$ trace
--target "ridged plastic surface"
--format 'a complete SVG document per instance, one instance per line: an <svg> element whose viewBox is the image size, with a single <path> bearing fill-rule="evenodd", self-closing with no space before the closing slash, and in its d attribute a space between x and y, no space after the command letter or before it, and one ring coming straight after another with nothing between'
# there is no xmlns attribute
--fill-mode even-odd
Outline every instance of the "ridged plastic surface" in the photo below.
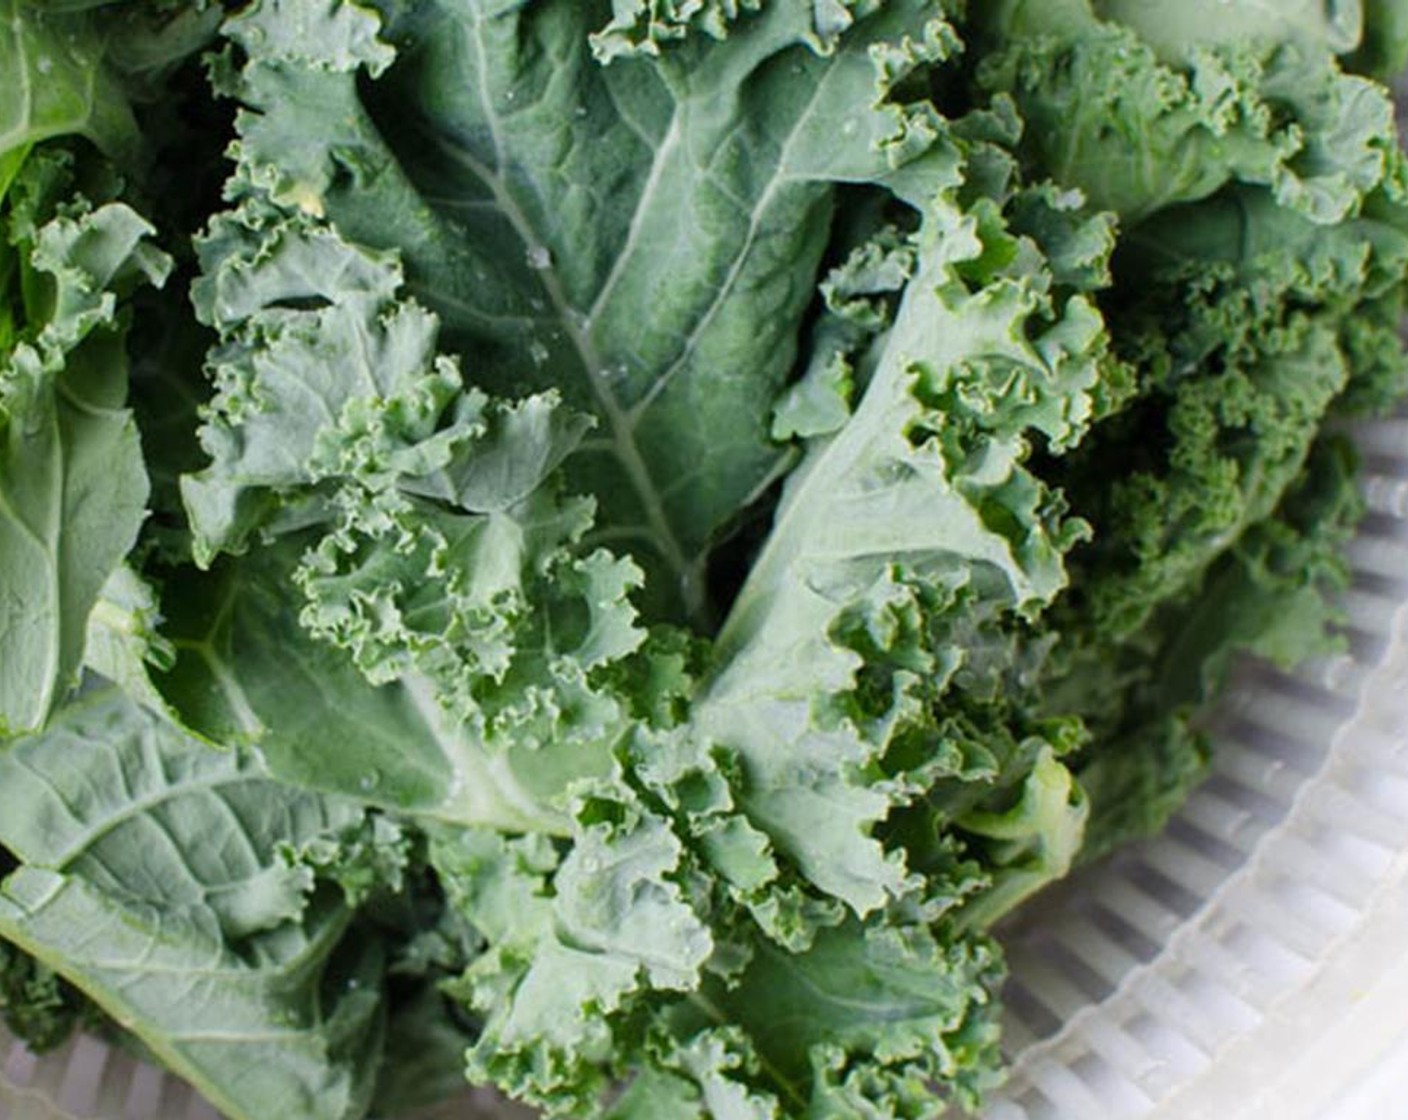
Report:
<svg viewBox="0 0 1408 1120"><path fill-rule="evenodd" d="M1350 551L1354 582L1346 596L1348 653L1286 674L1259 665L1245 668L1209 726L1217 745L1212 774L1162 835L1117 855L1043 898L1006 937L1014 976L1008 991L1011 1080L987 1113L989 1120L1094 1120L1330 1117L1385 1067L1408 1036L1408 420L1396 418L1356 429L1366 466L1364 485L1370 511ZM1384 1116L1408 1116L1408 1101Z"/></svg>
<svg viewBox="0 0 1408 1120"><path fill-rule="evenodd" d="M1408 1116L1408 1098L1391 1113L1365 1095L1408 1060L1408 420L1400 417L1356 429L1367 467L1364 486L1371 511L1350 551L1355 581L1346 596L1348 652L1289 675L1256 665L1245 668L1210 725L1217 745L1213 773L1162 836L1127 850L1049 893L1006 936L1014 976L1007 994L1011 1080L989 1109L986 1120L1282 1120ZM216 1120L216 1114L178 1082L86 1038L38 1061L0 1032L0 1120ZM481 1103L468 1102L443 1114L465 1120L489 1115Z"/></svg>
<svg viewBox="0 0 1408 1120"><path fill-rule="evenodd" d="M218 1114L182 1083L91 1038L79 1038L55 1053L38 1060L2 1032L0 1035L0 1120L219 1120Z"/></svg>

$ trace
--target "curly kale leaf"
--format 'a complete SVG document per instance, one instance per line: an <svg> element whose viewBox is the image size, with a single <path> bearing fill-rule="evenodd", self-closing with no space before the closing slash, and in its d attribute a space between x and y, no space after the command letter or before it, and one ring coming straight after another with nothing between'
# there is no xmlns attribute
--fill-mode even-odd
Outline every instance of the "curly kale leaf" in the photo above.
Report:
<svg viewBox="0 0 1408 1120"><path fill-rule="evenodd" d="M275 785L246 753L213 751L112 689L99 689L63 709L44 733L20 740L0 757L0 844L20 861L0 882L0 935L68 981L232 1117L262 1118L283 1110L300 1116L347 1120L365 1112L381 1043L379 941L344 938L352 916L340 893L320 889L314 868L283 853L352 826L363 815L362 807Z"/></svg>
<svg viewBox="0 0 1408 1120"><path fill-rule="evenodd" d="M1199 21L1180 4L1172 21L1178 28L1122 24L1120 4L1103 20L1082 0L1048 8L1020 0L1009 0L986 9L979 20L999 42L981 64L980 85L992 92L1012 96L1027 126L1022 149L1029 163L1065 186L1080 188L1094 204L1135 222L1167 207L1208 197L1230 182L1269 186L1279 201L1323 225L1357 214L1365 197L1390 174L1397 156L1392 101L1384 88L1362 77L1344 73L1332 54L1299 45L1293 35L1251 34L1247 26L1264 27L1263 5L1248 5L1248 23L1236 24L1237 12L1219 3L1217 15Z"/></svg>
<svg viewBox="0 0 1408 1120"><path fill-rule="evenodd" d="M240 150L251 180L268 186L276 199L331 219L344 235L362 244L401 252L409 293L441 317L447 350L464 355L475 384L504 396L551 388L597 425L573 452L572 477L600 503L598 537L629 550L648 574L643 599L651 615L711 620L703 574L709 552L740 510L786 468L787 452L768 437L768 413L797 352L797 326L812 293L839 182L875 182L923 154L941 130L931 106L888 96L909 74L957 49L952 30L932 4L912 0L857 12L843 33L810 5L774 4L738 19L721 40L694 36L656 58L621 58L604 68L592 58L588 32L607 23L606 5L563 0L542 6L420 2L397 5L386 39L403 43L395 63L374 83L357 82L356 63L379 73L389 58L361 34L361 53L280 33L288 5L252 5L229 28L250 56L232 84L242 103ZM349 33L339 24L326 41L341 44Z"/></svg>
<svg viewBox="0 0 1408 1120"><path fill-rule="evenodd" d="M82 1022L95 1014L85 999L52 970L14 946L0 940L0 1019L32 1052L42 1054L63 1045Z"/></svg>
<svg viewBox="0 0 1408 1120"><path fill-rule="evenodd" d="M6 574L7 593L0 600L0 736L40 727L76 681L91 613L103 587L136 541L149 490L134 419L126 408L127 375L125 299L137 285L163 283L171 261L148 242L154 228L120 201L97 206L69 199L69 166L61 157L34 156L0 202L0 223L6 243L0 251L0 427L0 565Z"/></svg>

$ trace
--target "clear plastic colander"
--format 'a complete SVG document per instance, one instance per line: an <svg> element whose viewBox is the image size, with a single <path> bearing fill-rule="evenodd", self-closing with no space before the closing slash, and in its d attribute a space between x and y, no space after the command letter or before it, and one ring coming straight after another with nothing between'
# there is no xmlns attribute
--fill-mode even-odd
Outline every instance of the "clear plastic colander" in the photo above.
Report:
<svg viewBox="0 0 1408 1120"><path fill-rule="evenodd" d="M1213 719L1214 770L1164 833L1078 875L1029 907L1006 939L1013 970L1006 998L1012 1079L987 1112L988 1120L1253 1120L1403 1120L1408 1117L1408 418L1357 425L1369 513L1349 551L1355 578L1343 601L1349 622L1349 653L1287 673L1246 665Z"/></svg>
<svg viewBox="0 0 1408 1120"><path fill-rule="evenodd" d="M1408 413L1354 429L1365 460L1363 483L1370 511L1349 551L1355 580L1345 597L1350 652L1286 674L1259 665L1244 666L1212 722L1216 748L1213 772L1163 834L1083 871L1028 906L1006 936L1013 974L1006 996L1011 1079L987 1110L987 1120L1397 1120L1408 1117ZM181 1083L87 1037L38 1060L0 1032L0 1120L215 1120L215 1113ZM479 1097L435 1112L436 1119L476 1120L504 1115Z"/></svg>

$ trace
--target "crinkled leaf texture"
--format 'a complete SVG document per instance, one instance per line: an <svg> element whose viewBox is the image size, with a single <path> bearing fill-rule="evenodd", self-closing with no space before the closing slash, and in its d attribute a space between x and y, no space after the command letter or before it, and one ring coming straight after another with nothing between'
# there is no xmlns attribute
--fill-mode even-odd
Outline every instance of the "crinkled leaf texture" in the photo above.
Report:
<svg viewBox="0 0 1408 1120"><path fill-rule="evenodd" d="M735 753L744 771L742 806L809 878L862 914L911 889L899 852L886 853L871 833L893 810L936 780L937 758L925 758L913 777L895 768L893 749L914 734L933 740L955 672L975 652L946 632L962 616L1037 614L1065 583L1061 554L1082 535L1082 523L1062 519L1062 502L1022 467L1031 439L1038 431L1056 448L1075 442L1092 417L1104 346L1099 315L1083 296L1053 293L1035 242L1008 233L991 203L967 215L946 195L931 200L915 248L915 269L893 323L865 355L867 387L852 417L837 432L816 442L787 484L773 528L719 638L718 668L699 702L694 719L708 739Z"/></svg>
<svg viewBox="0 0 1408 1120"><path fill-rule="evenodd" d="M1121 0L1038 4L1014 1L984 8L979 21L1001 41L980 67L980 84L1014 98L1029 127L1019 150L1025 163L1119 211L1128 226L1115 261L1107 323L1115 348L1135 375L1115 415L1047 475L1093 525L1092 540L1070 558L1071 590L1044 624L1060 639L1046 673L1044 711L1082 716L1091 738L1072 766L1092 801L1084 858L1094 858L1130 836L1156 831L1206 771L1209 745L1196 729L1196 716L1219 691L1234 653L1250 651L1283 664L1336 648L1330 595L1347 578L1336 553L1359 510L1341 448L1323 431L1331 418L1380 408L1403 393L1405 369L1399 333L1407 268L1405 171L1386 90L1341 68L1360 36L1360 4L1282 4L1163 5Z"/></svg>
<svg viewBox="0 0 1408 1120"><path fill-rule="evenodd" d="M472 829L438 837L431 857L453 905L485 940L486 949L449 991L483 1019L483 1031L469 1054L469 1075L548 1108L554 1116L596 1115L614 1076L626 1074L644 1058L634 1049L632 1019L640 1020L668 997L658 993L694 991L715 945L709 930L691 909L675 876L682 846L663 821L645 817L618 826L603 822L586 828L565 858L541 837L509 838Z"/></svg>
<svg viewBox="0 0 1408 1120"><path fill-rule="evenodd" d="M421 818L458 824L437 850L444 887L489 944L462 983L464 1001L485 1018L481 1059L497 1079L541 1100L588 1109L616 1062L604 1017L642 989L689 990L713 949L712 935L673 881L684 847L662 818L638 810L616 755L640 704L681 686L623 665L644 638L624 597L639 573L604 552L575 547L592 514L591 502L559 496L550 478L585 426L548 394L507 405L462 387L456 364L435 354L436 318L396 295L401 276L392 261L349 245L318 222L249 211L234 216L206 246L223 252L204 283L244 316L224 322L229 342L213 356L220 391L206 441L234 453L233 470L272 489L299 514L265 523L240 560L221 560L207 576L176 572L165 580L174 664L154 677L168 702L209 738L255 742L274 775L301 786L342 791ZM542 902L493 917L501 836L484 828L521 833ZM631 825L591 821L582 796L634 811ZM204 517L205 477L185 487L195 517ZM305 596L301 627L287 595L301 587ZM576 842L564 859L550 838L570 835ZM279 407L320 394L319 408ZM520 1085L511 1070L543 1064ZM324 329L335 316L342 334Z"/></svg>
<svg viewBox="0 0 1408 1120"><path fill-rule="evenodd" d="M169 669L152 673L158 690L192 728L215 742L256 744L273 774L295 785L351 795L395 810L462 823L559 834L569 830L568 815L554 807L553 793L579 779L610 771L610 756L575 757L569 748L494 752L456 725L438 704L430 681L412 676L372 687L342 652L316 641L299 626L288 596L300 553L295 546L270 549L251 559L223 564L207 577L184 573L167 581L167 633L175 654Z"/></svg>
<svg viewBox="0 0 1408 1120"><path fill-rule="evenodd" d="M240 148L251 179L270 187L275 198L330 219L351 240L401 253L410 293L442 317L446 349L466 355L475 384L508 395L550 388L597 425L573 452L572 477L601 506L597 534L630 551L650 575L642 595L649 614L710 622L703 568L710 550L738 514L787 464L786 452L769 438L768 412L797 351L797 326L811 293L834 206L834 184L875 181L923 153L939 126L927 101L908 106L885 95L909 73L955 49L954 35L933 3L907 0L828 18L823 4L761 4L729 26L727 37L691 36L656 58L622 58L603 68L592 57L588 34L608 22L606 4L561 0L535 5L417 0L400 5L386 38L403 42L397 61L376 83L358 83L350 50L286 49L279 5L253 5L230 29L251 56L234 85L243 104ZM366 51L360 61L378 71L386 58Z"/></svg>
<svg viewBox="0 0 1408 1120"><path fill-rule="evenodd" d="M202 240L196 311L221 336L208 361L215 388L201 436L211 465L182 481L204 577L178 571L164 578L175 664L157 683L172 706L205 735L253 741L278 778L356 795L431 821L435 873L480 950L450 991L483 1023L470 1071L563 1117L599 1115L617 1078L744 1115L925 1115L935 1082L969 1102L991 1076L998 963L978 929L1069 865L1086 809L1061 760L1076 738L1061 721L1026 720L1000 734L1008 688L1024 696L1045 647L1017 634L1064 585L1063 556L1084 530L1024 465L1034 441L1064 451L1105 407L1102 322L1084 292L1106 277L1111 225L1059 191L1017 189L986 133L1010 138L1013 121L996 111L951 132L929 103L884 100L914 68L944 58L954 45L929 5L895 4L820 38L812 15L783 4L739 20L724 38L688 37L660 58L585 70L584 10L557 4L494 11L419 3L395 26L409 44L378 82L356 84L353 63L383 69L372 39L329 29L326 51L282 32L278 5L252 6L231 25L250 57L234 85L245 104L232 202ZM804 444L773 528L716 646L638 618L632 595L679 586L659 524L698 551L781 461L773 423ZM881 180L918 216L918 229L877 228L827 280L826 360L772 413L793 355L836 179ZM868 978L864 1013L825 992L787 1032L763 1011L779 993L802 1005L830 971ZM636 465L683 482L644 538ZM395 119L424 143L399 166L378 123ZM660 225L685 207L705 241L674 245ZM469 69L488 100L447 100L435 91ZM601 159L625 169L621 198L600 197ZM625 348L632 364L602 390L600 359ZM724 139L735 156L702 170L693 157ZM640 442L622 443L620 407L638 407ZM319 120L325 148L280 139ZM991 195L959 199L966 169ZM719 95L773 103L766 115Z"/></svg>
<svg viewBox="0 0 1408 1120"><path fill-rule="evenodd" d="M40 727L75 681L83 653L89 617L103 587L137 539L149 490L135 424L125 405L127 386L124 319L118 302L138 284L164 282L171 262L146 241L154 229L126 204L70 204L62 215L52 216L67 179L60 161L35 157L0 206L0 221L18 262L18 308L7 291L0 297L0 456L0 560L7 591L0 599L0 736Z"/></svg>
<svg viewBox="0 0 1408 1120"><path fill-rule="evenodd" d="M566 797L574 783L607 779L617 770L612 751L630 718L627 704L592 678L633 652L644 638L626 596L640 577L633 565L578 544L593 517L590 500L560 495L553 474L589 423L546 393L508 405L465 387L456 362L437 353L438 320L398 293L402 275L393 260L350 244L319 222L249 206L222 219L205 244L208 273L197 290L197 304L228 338L211 356L217 389L203 437L216 465L182 482L201 554L217 542L244 547L251 532L282 539L203 578L188 572L173 577L169 599L178 663L159 685L200 731L215 738L239 737L258 742L277 776L462 823L566 832ZM325 735L328 725L345 728L333 752ZM304 595L301 614L288 608L299 587Z"/></svg>
<svg viewBox="0 0 1408 1120"><path fill-rule="evenodd" d="M927 97L957 38L933 3L401 3L318 8L267 0L242 8L211 71L240 106L227 206L200 238L196 314L216 335L200 438L209 463L181 480L196 564L157 567L172 654L144 672L178 716L206 737L254 748L280 782L368 801L413 821L446 910L437 929L445 995L474 1025L469 1072L559 1117L930 1117L940 1093L971 1105L992 1077L1000 965L985 928L1073 863L1092 809L1077 766L1102 804L1134 790L1142 813L1164 813L1196 770L1184 695L1168 692L1150 736L1088 734L1103 710L1070 681L1082 656L1127 682L1138 731L1152 665L1172 687L1204 688L1234 644L1284 652L1294 639L1264 626L1295 581L1276 567L1283 548L1324 560L1307 542L1344 504L1317 497L1295 533L1265 527L1297 482L1324 414L1351 379L1336 350L1354 351L1365 398L1392 379L1381 327L1393 311L1394 267L1360 253L1365 240L1397 259L1381 96L1325 59L1239 42L1171 59L1080 4L1048 26L1017 4L978 13L1014 41L980 70L987 100L952 122ZM1158 652L1124 642L1117 615L1146 594L1234 596L1258 563L1252 596L1215 633L1157 633ZM1185 454L1130 476L1125 519L1106 518L1111 459L1168 445L1139 439L1140 404L1163 393ZM740 590L713 603L702 578L714 549L785 475ZM1249 231L1295 242L1277 284L1217 256L1221 208L1246 197ZM1094 90L1103 116L1173 161L1156 175L1072 110ZM1140 485L1187 513L1187 540L1157 535ZM1054 627L1064 588L1099 567L1107 546L1118 556ZM352 861L339 883L404 873L404 849L393 860ZM1124 267L1151 281L1107 309L1098 294ZM1366 311L1356 332L1320 321L1303 303ZM1083 491L1084 448L1108 441L1098 487ZM1215 351L1230 394L1186 374ZM1140 256L1166 222L1170 262ZM1143 227L1112 256L1118 218ZM1296 618L1323 627L1313 587ZM1123 765L1090 759L1133 741ZM1217 566L1239 536L1241 571ZM834 222L839 183L855 205ZM1258 428L1253 450L1224 434ZM319 843L297 865L324 866Z"/></svg>
<svg viewBox="0 0 1408 1120"><path fill-rule="evenodd" d="M1094 804L1089 856L1107 849L1129 834L1155 831L1206 769L1207 747L1188 720L1223 684L1233 651L1248 650L1284 665L1337 648L1330 595L1349 578L1340 552L1361 509L1348 451L1324 431L1328 419L1379 407L1403 390L1405 364L1398 335L1408 258L1408 208L1397 172L1366 195L1361 216L1329 227L1312 221L1258 189L1237 188L1186 212L1153 219L1128 240L1126 262L1145 282L1115 330L1146 376L1140 400L1072 455L1064 486L1096 526L1095 541L1072 561L1080 611L1059 608L1051 622L1065 633L1066 664L1053 673L1048 703L1085 714L1101 748L1079 770ZM1111 485L1104 467L1113 453L1123 455L1126 476ZM1117 701L1095 681L1121 681Z"/></svg>
<svg viewBox="0 0 1408 1120"><path fill-rule="evenodd" d="M56 1048L68 1039L85 1010L84 1002L74 989L63 982L55 972L8 943L0 939L0 1021L34 1053L43 1054Z"/></svg>
<svg viewBox="0 0 1408 1120"><path fill-rule="evenodd" d="M436 320L400 295L396 265L343 240L323 222L249 200L208 239L202 311L221 303L225 339L211 356L218 389L206 438L222 469L274 503L243 530L246 556L165 579L175 666L157 679L167 700L206 735L254 741L275 774L293 783L351 793L440 823L431 859L451 901L484 946L452 992L484 1022L471 1071L562 1116L594 1116L615 1077L774 1110L810 1100L840 1116L863 1100L922 1116L934 1079L971 1100L993 1060L995 957L969 926L929 929L990 877L1007 885L968 924L977 927L1067 866L1084 810L1045 728L996 756L974 743L886 771L880 759L899 743L943 735L937 704L968 646L967 611L988 612L992 663L972 667L974 695L1022 655L998 639L1002 617L1037 610L1061 582L1060 553L1080 531L1020 468L1028 424L1063 442L1088 422L1099 350L1088 303L1052 287L1035 240L1007 232L994 205L969 218L946 196L933 197L928 231L902 250L924 277L875 351L857 413L812 450L822 472L833 453L875 464L861 486L917 515L927 502L948 503L970 528L965 538L902 540L870 559L865 505L843 487L793 492L788 501L816 503L777 537L792 551L761 570L812 564L825 595L798 600L784 578L748 591L748 617L718 656L723 671L692 715L693 644L666 630L643 631L625 596L642 576L584 539L592 506L559 493L558 475L583 425L543 394L507 406L463 385L457 365L435 354ZM731 1007L749 1005L749 990L792 982L772 969L824 970L838 953L859 969L911 969L941 988L899 1014L884 983L868 1026L841 1012L790 1040L732 1010L699 1019L696 993L722 983ZM873 833L904 802L926 805L923 860L951 871L922 886ZM835 707L810 711L792 650L771 653L762 636L777 630L834 670ZM193 514L240 525L243 511L206 503L214 470L186 481ZM933 579L906 585L895 572L894 555L932 556ZM964 423L942 433L927 393L962 401ZM928 807L923 795L942 778L977 790ZM1013 804L978 806L993 778L1018 792ZM894 694L861 700L861 666ZM990 863L964 862L956 824ZM304 595L301 627L285 596L295 585ZM871 917L845 923L838 899ZM1075 242L1108 246L1056 223ZM821 520L840 536L804 529ZM753 692L735 684L752 667Z"/></svg>
<svg viewBox="0 0 1408 1120"><path fill-rule="evenodd" d="M1323 224L1356 214L1364 193L1381 179L1396 149L1392 102L1386 90L1365 78L1343 73L1332 54L1296 43L1295 35L1253 35L1245 23L1225 21L1221 4L1217 17L1199 20L1178 5L1175 31L1154 17L1153 44L1139 34L1148 20L1133 18L1134 29L1119 22L1124 6L1112 4L1109 23L1097 17L1084 0L1075 0L1048 8L1021 0L1006 0L986 8L979 18L1003 44L982 62L981 85L1011 95L1028 126L1024 143L1031 159L1061 184L1081 188L1094 203L1134 222L1164 207L1211 197L1223 185L1236 181L1270 186L1279 202ZM1260 18L1262 5L1247 5Z"/></svg>
<svg viewBox="0 0 1408 1120"><path fill-rule="evenodd" d="M213 465L183 484L203 556L311 524L331 527L300 567L304 626L350 654L370 679L418 690L417 680L491 755L566 759L556 810L574 782L617 779L614 751L630 738L641 704L603 671L661 640L642 631L627 600L642 572L592 547L592 528L616 530L609 507L557 495L556 469L578 484L593 477L576 455L594 436L548 392L507 406L466 387L457 363L436 354L437 339L453 330L400 294L404 277L394 261L347 238L360 227L355 200L340 214L331 184L320 181L318 207L286 182L293 170L270 159L261 139L298 98L243 118L242 206L216 221L204 244L197 309L226 339L211 357L217 389L203 437ZM895 186L929 215L916 246L893 251L921 258L896 323L871 349L864 400L841 430L815 447L792 481L772 536L723 633L713 681L690 734L742 763L750 815L818 887L864 913L905 890L901 865L868 836L906 781L875 772L888 732L857 726L844 711L811 711L816 690L852 688L861 658L831 631L933 589L932 606L961 613L981 601L1015 613L1037 613L1063 583L1060 555L1081 530L1061 523L1059 501L1021 468L1029 428L1059 448L1075 440L1091 418L1101 353L1099 319L1086 299L1055 292L1036 241L1007 232L994 201L970 217L947 192L956 181L960 150L931 130L925 155L896 172ZM693 81L738 80L778 49L795 62L787 73L817 100L843 79L847 43L864 55L868 85L943 53L943 39L870 52L877 35L905 32L907 25L861 21L824 55L791 48L796 29L780 14L755 20L693 61ZM278 51L244 72L249 92L273 72L321 83L342 57L303 62ZM846 806L845 827L818 831L810 817L832 800ZM673 438L698 433L700 416L674 414ZM487 29L409 24L410 29L442 28L449 42ZM1085 232L1085 258L1099 259L1109 240ZM924 575L911 587L892 570L900 559ZM923 713L943 690L943 683L908 703ZM1050 239L1064 249L1080 240L1070 227ZM473 373L493 378L477 348ZM328 209L333 228L306 211ZM679 57L662 72L681 76Z"/></svg>
<svg viewBox="0 0 1408 1120"><path fill-rule="evenodd" d="M254 1120L280 1115L346 1120L364 1115L380 1048L379 945L375 939L344 939L351 915L339 892L317 887L312 871L280 853L360 821L362 807L274 784L244 752L215 752L114 690L100 687L63 710L44 733L19 741L0 757L0 844L21 862L0 884L0 934L72 982L231 1117Z"/></svg>

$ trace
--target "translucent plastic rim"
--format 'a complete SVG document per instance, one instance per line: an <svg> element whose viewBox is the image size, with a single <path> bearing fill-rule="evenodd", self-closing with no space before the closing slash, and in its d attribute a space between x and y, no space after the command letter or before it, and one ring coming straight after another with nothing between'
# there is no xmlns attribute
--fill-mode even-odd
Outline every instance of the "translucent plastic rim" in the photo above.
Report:
<svg viewBox="0 0 1408 1120"><path fill-rule="evenodd" d="M986 1120L1325 1120L1353 1107L1355 1096L1408 1050L1408 416L1356 427L1366 467L1363 484L1370 512L1349 551L1355 581L1345 597L1349 653L1288 675L1255 665L1244 669L1216 718L1214 772L1161 836L1125 851L1050 891L1006 938L1014 976L1006 993L1011 1079L986 1110ZM38 1060L0 1032L0 1120L218 1120L215 1113L181 1082L86 1037ZM439 1114L464 1120L504 1115L478 1094Z"/></svg>
<svg viewBox="0 0 1408 1120"><path fill-rule="evenodd" d="M1329 1118L1338 1115L1408 1048L1408 417L1356 425L1369 513L1349 551L1354 583L1344 598L1349 652L1288 675L1260 665L1244 668L1214 721L1214 772L1163 833L1060 885L1006 939L1014 977L1007 990L1010 1080L985 1113L988 1120L1196 1120Z"/></svg>

